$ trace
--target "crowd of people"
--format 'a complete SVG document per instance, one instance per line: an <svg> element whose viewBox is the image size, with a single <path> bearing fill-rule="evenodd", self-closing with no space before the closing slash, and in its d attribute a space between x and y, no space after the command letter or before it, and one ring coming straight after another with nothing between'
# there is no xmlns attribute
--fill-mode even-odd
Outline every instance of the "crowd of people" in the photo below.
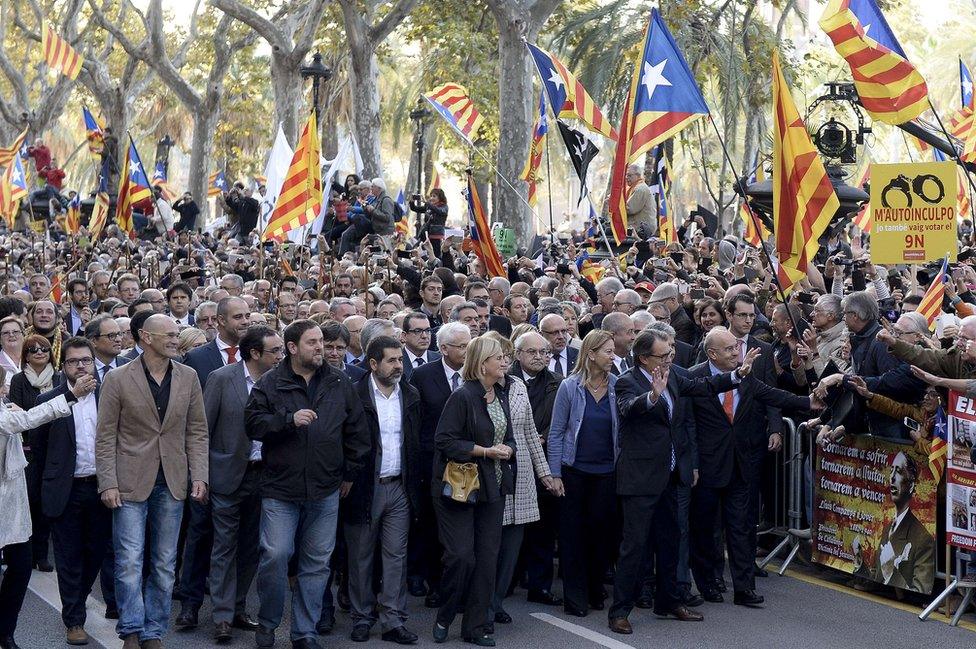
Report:
<svg viewBox="0 0 976 649"><path fill-rule="evenodd" d="M803 422L822 440L863 431L925 445L945 387L975 391L976 275L968 259L954 267L935 335L915 309L934 269L871 265L865 235L841 225L827 234L808 277L783 302L758 251L731 235L716 239L698 218L679 223L676 243L655 238L656 224L645 222L631 249L603 261L583 232L547 246L541 264L528 253L505 260L506 277L490 277L465 241L446 236L447 203L441 189L411 199L409 211L420 216L419 240L394 235L397 216L383 182L350 176L331 192L328 224L309 245L255 244L263 203L241 186L220 198L228 219L212 232L178 220L132 241L112 226L100 242L54 235L41 242L19 231L1 236L0 365L7 407L0 411L0 543L6 568L0 588L0 649L17 649L14 632L32 568L57 573L66 641L86 645L86 600L96 581L125 649L158 649L169 631L172 601L179 601L176 630L197 629L204 598L212 600L212 637L222 644L247 631L260 647L272 647L290 599L290 642L299 649L315 648L320 635L337 632L337 608L348 612L349 637L412 644L418 640L411 607L437 609L432 639L445 643L459 615L461 639L492 647L513 621L505 601L524 588L527 600L581 617L603 610L614 633L631 634L634 607L683 621L702 621L711 604L764 605L756 586L757 529L772 518L777 485L764 477L784 452L784 416ZM883 400L917 405L922 428L908 431Z"/></svg>

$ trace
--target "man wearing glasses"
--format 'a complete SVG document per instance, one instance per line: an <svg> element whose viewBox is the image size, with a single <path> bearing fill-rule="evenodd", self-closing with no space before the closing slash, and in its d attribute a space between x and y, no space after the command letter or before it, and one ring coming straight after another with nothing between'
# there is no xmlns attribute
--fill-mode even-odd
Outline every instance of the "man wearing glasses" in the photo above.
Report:
<svg viewBox="0 0 976 649"><path fill-rule="evenodd" d="M255 574L258 562L260 515L261 511L260 482L263 469L261 442L249 440L245 430L244 407L255 382L284 357L284 342L278 334L266 325L250 326L239 340L241 362L225 366L209 374L204 394L204 402L211 440L209 453L213 532L213 547L210 562L210 592L213 605L214 637L217 642L226 642L232 638L231 628L254 630L256 625L247 615L245 608L247 593Z"/></svg>
<svg viewBox="0 0 976 649"><path fill-rule="evenodd" d="M561 378L567 377L575 365L579 351L568 346L571 336L568 326L564 318L557 314L549 314L542 318L539 326L541 334L548 341L551 356L547 365L549 370Z"/></svg>
<svg viewBox="0 0 976 649"><path fill-rule="evenodd" d="M75 394L78 398L70 416L57 419L32 431L31 445L43 479L41 491L41 505L44 515L50 519L59 590L62 601L62 618L66 631L66 639L69 644L85 644L89 638L84 628L86 620L86 601L101 567L111 534L111 513L100 501L97 489L95 447L98 398L95 389L97 384L94 377L94 353L91 343L83 338L74 337L65 341L62 350L63 383L38 397L38 404L52 400L61 395Z"/></svg>
<svg viewBox="0 0 976 649"><path fill-rule="evenodd" d="M95 376L99 383L103 382L107 372L130 361L120 356L122 349L122 332L118 323L108 315L102 315L89 322L85 329L85 337L91 342L94 352Z"/></svg>
<svg viewBox="0 0 976 649"><path fill-rule="evenodd" d="M169 623L178 538L185 500L189 496L199 503L206 499L208 480L208 429L199 380L194 370L178 362L178 325L166 315L152 314L137 331L143 353L137 360L107 374L100 393L96 446L98 487L102 502L113 511L113 533L116 562L116 594L120 617L117 628L125 649L159 649ZM143 565L149 572L144 586Z"/></svg>
<svg viewBox="0 0 976 649"><path fill-rule="evenodd" d="M425 314L418 312L411 312L405 316L402 324L403 328L402 340L404 347L404 378L409 381L414 369L426 363L439 359L440 355L437 351L429 349L431 341L431 330L430 321Z"/></svg>

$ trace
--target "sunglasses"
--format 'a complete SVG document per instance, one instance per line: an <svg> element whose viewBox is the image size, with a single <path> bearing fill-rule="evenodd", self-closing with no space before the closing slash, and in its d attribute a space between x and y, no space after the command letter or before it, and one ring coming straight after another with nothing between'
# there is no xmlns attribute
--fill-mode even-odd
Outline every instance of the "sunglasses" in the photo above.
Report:
<svg viewBox="0 0 976 649"><path fill-rule="evenodd" d="M43 353L50 353L50 348L46 348L35 346L33 346L26 349L27 352L32 354Z"/></svg>

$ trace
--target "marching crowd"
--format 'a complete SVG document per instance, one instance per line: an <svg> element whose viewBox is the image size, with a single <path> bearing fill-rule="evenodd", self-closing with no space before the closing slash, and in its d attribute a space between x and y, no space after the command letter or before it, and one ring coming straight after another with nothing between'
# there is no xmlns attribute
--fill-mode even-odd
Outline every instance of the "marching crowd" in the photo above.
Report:
<svg viewBox="0 0 976 649"><path fill-rule="evenodd" d="M968 259L954 266L936 336L915 310L934 270L871 265L864 236L844 226L828 232L808 279L783 303L757 250L694 219L679 224L677 243L654 238L650 222L624 256L600 262L581 233L548 247L542 263L521 254L506 261L507 277L490 277L463 241L446 236L447 201L439 189L411 201L409 214L398 216L382 181L352 177L333 187L329 222L312 246L252 246L262 203L240 186L221 199L228 217L224 227L202 234L179 223L131 242L112 227L101 242L10 233L1 237L0 362L7 407L0 411L0 544L6 568L0 587L0 648L17 649L14 632L32 568L57 573L67 643L86 645L86 600L96 581L125 649L161 647L177 599L176 630L196 629L205 596L212 601L212 633L218 643L250 631L259 647L271 647L290 600L290 640L296 648L316 648L318 636L336 631L336 609L347 610L350 639L416 643L409 607L436 608L433 639L445 643L458 616L462 640L491 647L513 621L504 604L518 586L529 600L579 617L603 610L613 633L630 634L634 607L686 621L703 621L708 604L763 605L756 583L757 528L771 518L777 485L767 478L784 446L784 416L805 422L821 440L863 431L925 445L944 388L971 390L976 374L976 275ZM891 405L917 404L922 429L909 432ZM420 240L402 241L393 225L419 214Z"/></svg>

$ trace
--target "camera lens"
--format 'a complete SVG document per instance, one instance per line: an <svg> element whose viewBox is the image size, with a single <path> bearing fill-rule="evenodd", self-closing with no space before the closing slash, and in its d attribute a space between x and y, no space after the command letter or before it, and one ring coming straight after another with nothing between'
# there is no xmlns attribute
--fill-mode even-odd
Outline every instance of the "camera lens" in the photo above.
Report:
<svg viewBox="0 0 976 649"><path fill-rule="evenodd" d="M819 128L814 138L816 146L822 155L831 158L839 158L846 157L852 147L852 135L849 127L832 118Z"/></svg>

